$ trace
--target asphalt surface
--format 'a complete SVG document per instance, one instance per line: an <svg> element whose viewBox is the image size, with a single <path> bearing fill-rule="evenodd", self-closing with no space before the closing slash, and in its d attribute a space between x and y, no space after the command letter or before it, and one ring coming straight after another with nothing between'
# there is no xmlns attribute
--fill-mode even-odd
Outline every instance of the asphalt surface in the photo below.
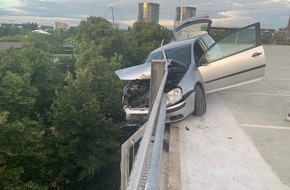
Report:
<svg viewBox="0 0 290 190"><path fill-rule="evenodd" d="M171 126L174 129L170 133L170 139L180 139L174 141L170 140L168 189L270 189L290 189L290 122L285 120L287 112L290 112L290 46L264 46L266 55L266 73L265 78L257 82L210 94L206 97L208 105L207 113L201 117L189 117L182 121Z"/></svg>

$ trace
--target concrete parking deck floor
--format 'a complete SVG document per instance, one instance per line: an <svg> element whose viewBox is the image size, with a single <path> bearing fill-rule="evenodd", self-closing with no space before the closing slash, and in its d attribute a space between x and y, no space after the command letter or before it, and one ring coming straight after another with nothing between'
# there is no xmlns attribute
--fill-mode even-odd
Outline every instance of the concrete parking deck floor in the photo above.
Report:
<svg viewBox="0 0 290 190"><path fill-rule="evenodd" d="M286 121L285 117L290 108L290 46L265 46L267 68L264 80L215 93L209 94L207 100L208 109L206 114L201 117L189 117L183 121L172 125L172 129L171 138L176 138L180 140L176 142L170 141L171 147L169 158L169 189L204 189L208 190L213 189L270 189L290 189L290 122ZM175 143L180 143L177 147ZM180 177L176 174L180 173ZM179 155L178 159L175 158Z"/></svg>

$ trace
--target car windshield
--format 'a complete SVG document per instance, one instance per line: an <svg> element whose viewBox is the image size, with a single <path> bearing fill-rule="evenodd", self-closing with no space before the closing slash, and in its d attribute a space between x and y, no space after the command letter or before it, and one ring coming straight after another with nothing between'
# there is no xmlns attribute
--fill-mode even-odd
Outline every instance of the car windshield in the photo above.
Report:
<svg viewBox="0 0 290 190"><path fill-rule="evenodd" d="M170 59L178 61L187 65L190 65L191 61L191 47L190 45L186 45L186 46L179 47L167 50L165 50L165 52L168 60L169 59ZM156 59L158 60L163 59L163 55L161 51L153 53L152 53L149 55L144 63L151 63L152 61L152 60Z"/></svg>

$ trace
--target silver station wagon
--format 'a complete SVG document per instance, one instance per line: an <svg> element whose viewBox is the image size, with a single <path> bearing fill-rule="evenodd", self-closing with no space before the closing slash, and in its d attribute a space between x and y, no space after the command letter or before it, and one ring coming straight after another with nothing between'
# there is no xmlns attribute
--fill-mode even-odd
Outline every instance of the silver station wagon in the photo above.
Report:
<svg viewBox="0 0 290 190"><path fill-rule="evenodd" d="M174 41L163 46L166 57L170 62L168 69L168 75L164 90L167 95L166 123L169 123L181 120L191 114L198 116L205 114L206 110L206 101L205 94L247 83L255 81L262 78L265 73L265 56L263 47L261 43L260 23L252 24L227 35L216 42L212 38L209 34L211 19L201 17L187 19L174 29ZM150 53L143 64L119 70L115 72L121 80L130 80L124 89L123 100L123 106L128 123L135 124L146 121L148 112L149 100L151 65L152 60L158 60L163 59L162 48L158 48Z"/></svg>

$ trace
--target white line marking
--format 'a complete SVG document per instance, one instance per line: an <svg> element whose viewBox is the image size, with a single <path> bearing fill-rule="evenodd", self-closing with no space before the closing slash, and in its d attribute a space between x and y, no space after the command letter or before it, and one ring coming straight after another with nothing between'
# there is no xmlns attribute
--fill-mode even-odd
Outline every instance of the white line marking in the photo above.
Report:
<svg viewBox="0 0 290 190"><path fill-rule="evenodd" d="M271 80L284 81L290 81L290 79L285 79L273 78L274 79L269 79Z"/></svg>
<svg viewBox="0 0 290 190"><path fill-rule="evenodd" d="M247 124L242 124L239 126L244 127L260 128L275 129L283 129L290 130L290 127L284 126L275 126L261 125Z"/></svg>
<svg viewBox="0 0 290 190"><path fill-rule="evenodd" d="M218 93L225 94L235 94L248 95L252 95L267 96L277 96L290 97L290 94L272 94L268 93L270 94L266 93L254 93L240 92L220 92Z"/></svg>

